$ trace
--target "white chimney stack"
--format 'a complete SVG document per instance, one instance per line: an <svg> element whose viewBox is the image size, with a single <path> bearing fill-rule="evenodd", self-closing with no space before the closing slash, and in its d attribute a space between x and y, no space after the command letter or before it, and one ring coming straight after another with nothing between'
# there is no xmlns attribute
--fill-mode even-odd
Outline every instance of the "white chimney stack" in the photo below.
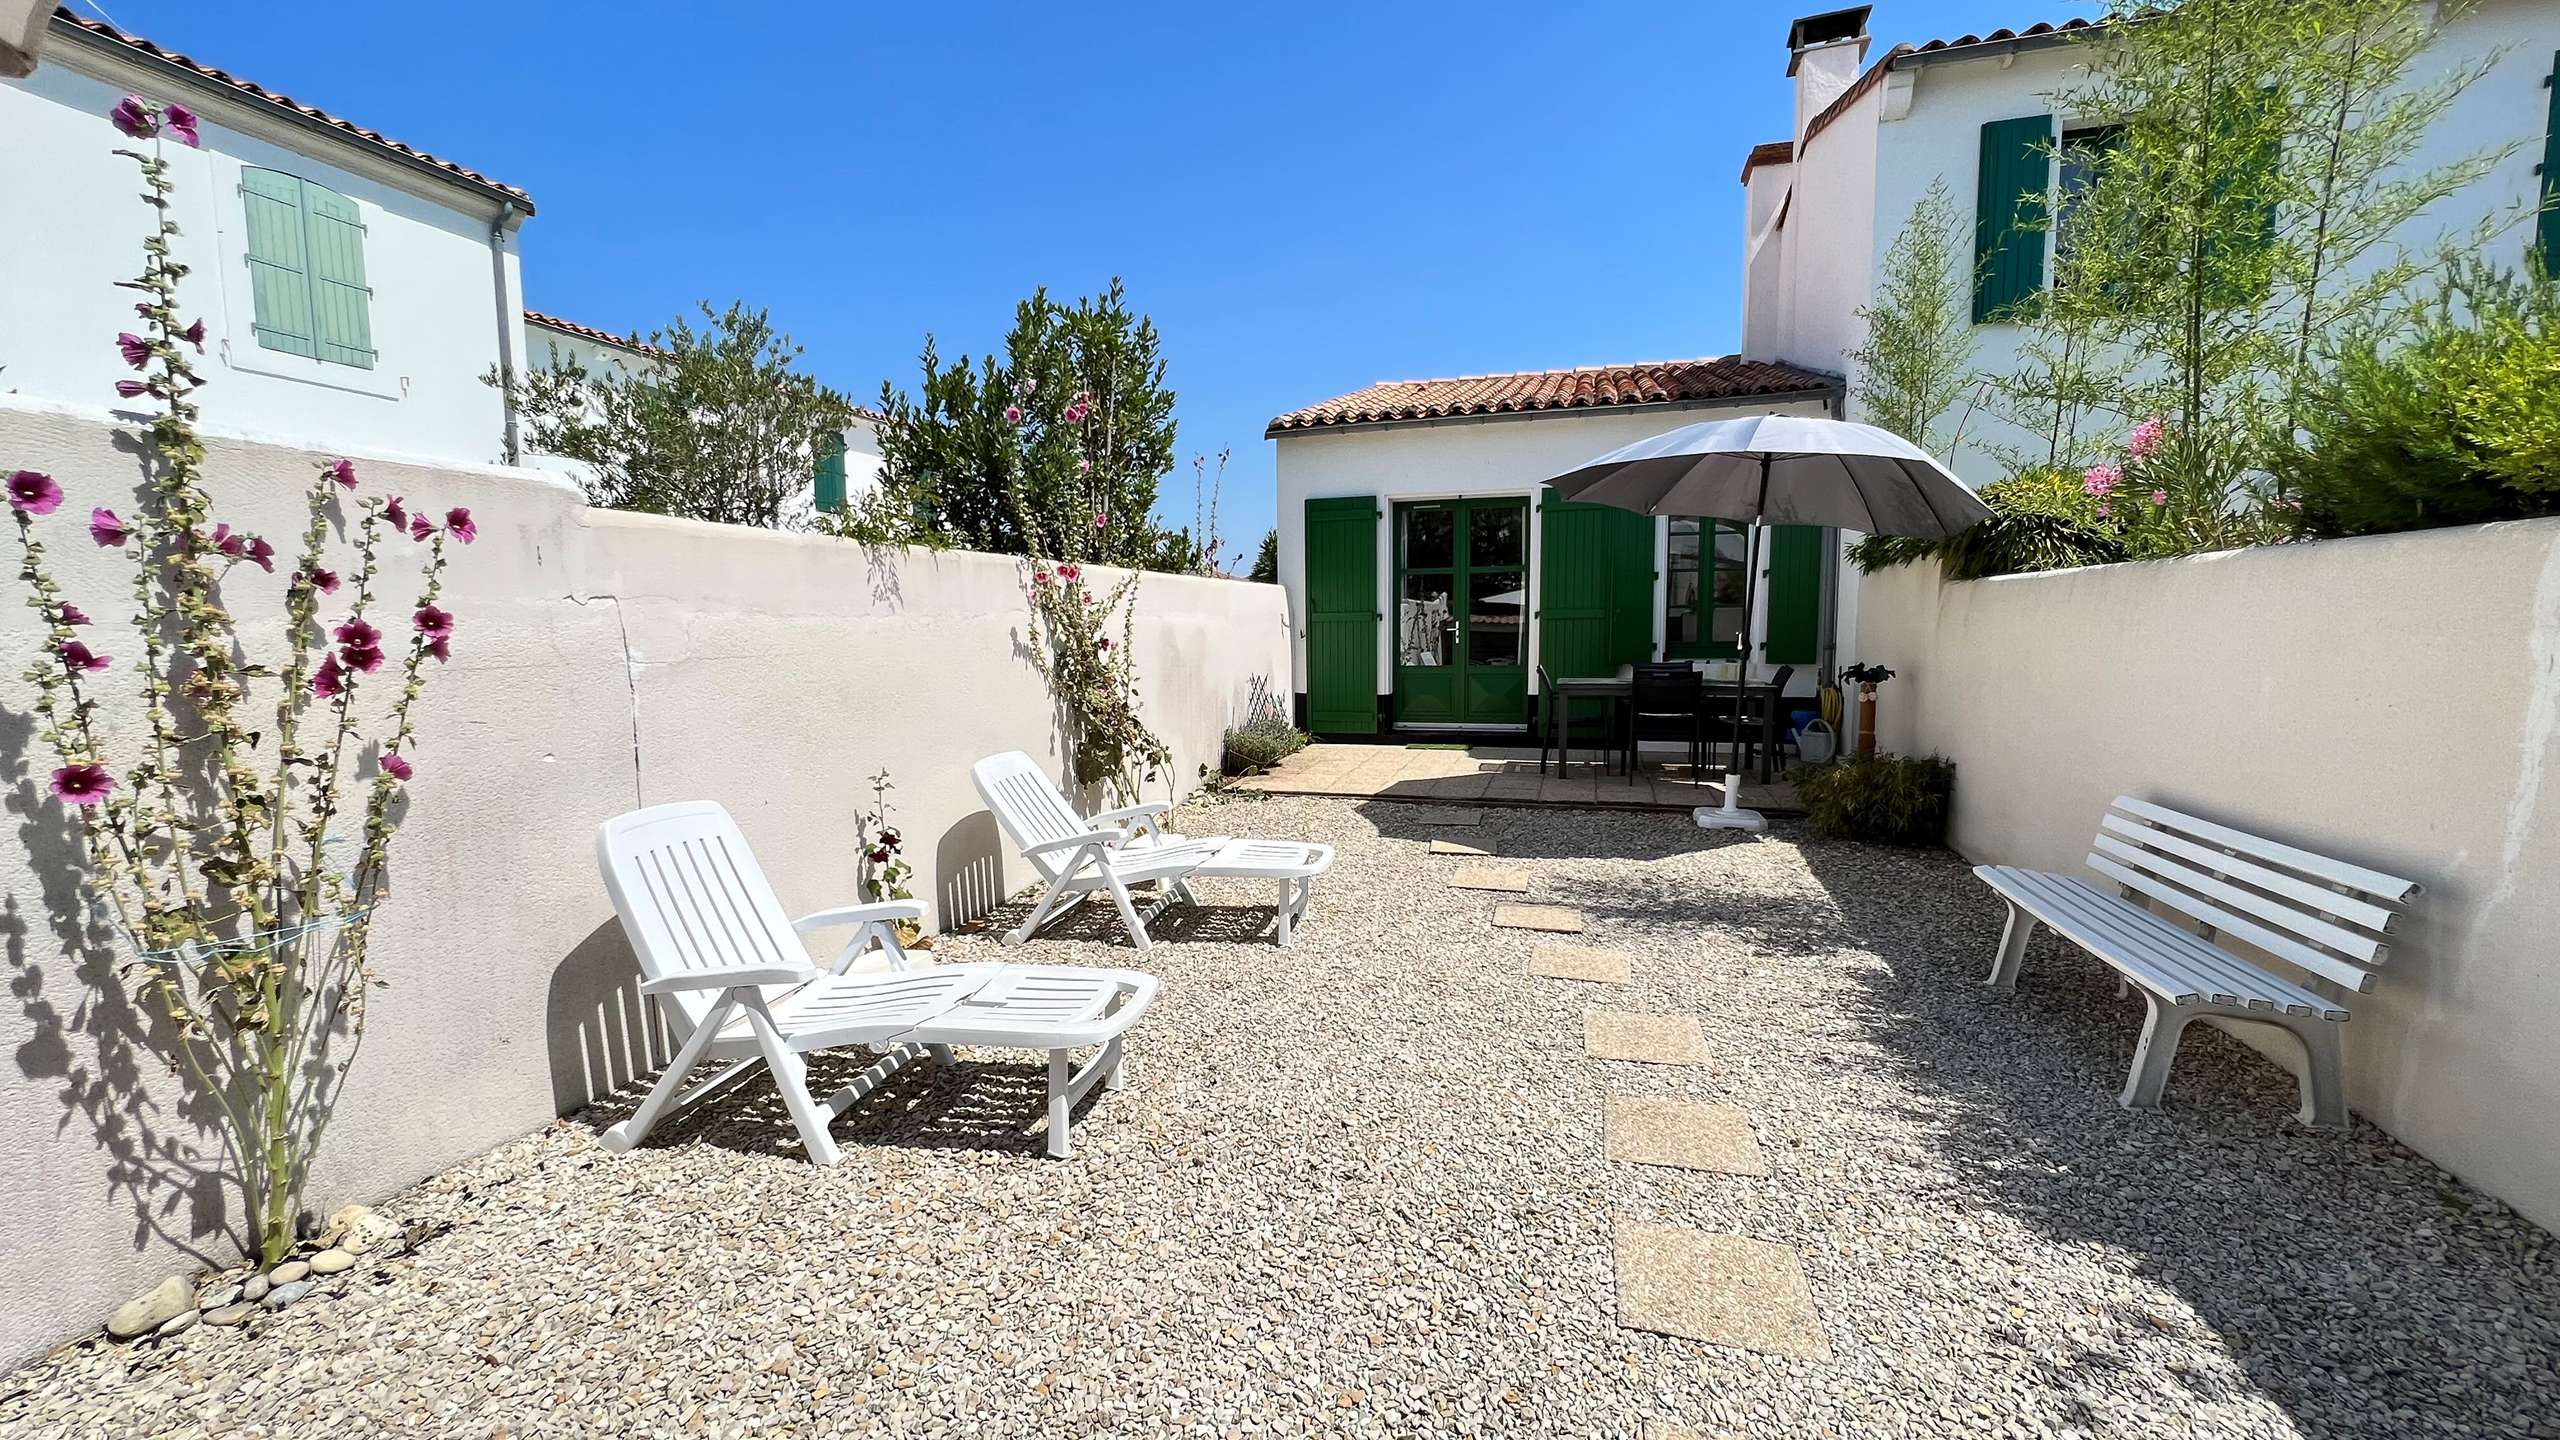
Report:
<svg viewBox="0 0 2560 1440"><path fill-rule="evenodd" d="M1862 5L1798 18L1791 26L1788 41L1790 59L1787 73L1795 79L1794 139L1801 145L1809 122L1849 88L1856 79L1870 40L1865 23L1872 7Z"/></svg>

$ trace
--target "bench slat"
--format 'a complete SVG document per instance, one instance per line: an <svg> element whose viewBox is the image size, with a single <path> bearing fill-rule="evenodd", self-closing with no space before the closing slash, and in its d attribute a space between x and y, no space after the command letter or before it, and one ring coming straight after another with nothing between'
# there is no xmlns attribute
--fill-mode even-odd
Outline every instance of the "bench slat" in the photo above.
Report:
<svg viewBox="0 0 2560 1440"><path fill-rule="evenodd" d="M2110 834L2100 834L2093 842L2097 850L2198 894L2206 896L2366 964L2380 964L2388 951L2377 939L2307 913L2283 901L2224 881L2175 858L2129 843ZM2183 895L2165 901L2182 912L2193 913L2197 902Z"/></svg>
<svg viewBox="0 0 2560 1440"><path fill-rule="evenodd" d="M2101 819L2103 829L2132 838L2138 844L2175 854L2264 890L2291 898L2338 917L2344 922L2377 932L2389 933L2401 912L2373 903L2357 894L2327 888L2183 837L2175 832L2110 813Z"/></svg>
<svg viewBox="0 0 2560 1440"><path fill-rule="evenodd" d="M2423 894L2422 884L2274 841L2130 796L2118 796L2113 808L2156 821L2171 829L2229 847L2238 852L2332 882L2348 885L2388 904L2406 904Z"/></svg>
<svg viewBox="0 0 2560 1440"><path fill-rule="evenodd" d="M2048 926L2174 1004L2191 1004L2201 999L2227 1006L2344 1021L2351 1013L2337 1003L2220 948L2139 905L2106 892L2075 877L2008 867L1977 866L1975 875Z"/></svg>
<svg viewBox="0 0 2560 1440"><path fill-rule="evenodd" d="M2090 868L2149 897L2167 901L2191 916L2323 978L2357 992L2371 992L2375 983L2373 974L2341 958L2319 950L2178 890L2163 880L2115 861L2094 851L2085 858Z"/></svg>

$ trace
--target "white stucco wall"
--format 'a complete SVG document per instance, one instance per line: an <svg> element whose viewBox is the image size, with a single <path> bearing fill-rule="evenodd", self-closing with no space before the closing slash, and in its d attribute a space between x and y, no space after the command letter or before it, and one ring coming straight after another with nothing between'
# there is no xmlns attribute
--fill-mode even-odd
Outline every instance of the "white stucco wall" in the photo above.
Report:
<svg viewBox="0 0 2560 1440"><path fill-rule="evenodd" d="M1828 402L1819 401L1552 412L1513 417L1426 422L1332 432L1285 433L1275 438L1279 576L1300 629L1292 637L1294 688L1303 694L1306 661L1303 636L1305 503L1316 498L1371 496L1379 499L1377 592L1383 599L1394 592L1393 505L1399 501L1464 497L1535 496L1548 478L1623 445L1698 421L1744 414L1826 414ZM1654 624L1657 653L1661 643L1660 590L1666 527L1656 525ZM1379 645L1377 694L1392 694L1392 646ZM1530 527L1531 605L1538 604L1540 526ZM1529 625L1529 690L1535 694L1539 636L1536 624ZM1766 608L1755 604L1754 639L1760 638Z"/></svg>
<svg viewBox="0 0 2560 1440"><path fill-rule="evenodd" d="M1783 319L1768 356L1829 373L1846 374L1848 353L1863 339L1864 325L1856 313L1870 285L1869 237L1873 234L1877 171L1876 124L1886 89L1873 84L1810 140L1798 139L1798 161L1792 168L1792 200L1783 235L1787 247Z"/></svg>
<svg viewBox="0 0 2560 1440"><path fill-rule="evenodd" d="M1046 686L1017 654L1025 610L1016 560L968 553L869 552L848 542L589 510L559 481L522 470L364 463L362 481L431 507L471 506L481 535L453 564L445 605L460 616L455 655L423 700L410 814L395 847L393 894L375 919L372 1023L307 1198L316 1210L383 1195L577 1107L649 1066L630 960L593 865L594 826L640 804L714 797L734 810L792 914L853 899L852 818L873 769L888 767L920 894L943 925L972 918L1029 877L975 799L966 768L981 755L1018 747L1063 770ZM21 604L0 607L0 749L13 824L0 854L0 912L13 916L0 1051L0 1366L64 1339L200 1253L224 1256L223 1217L160 1183L129 1184L137 1143L215 1143L169 1118L180 1095L160 1063L128 1045L116 1007L94 1004L90 980L124 958L103 936L64 941L81 927L61 811L37 789L50 764L32 741L22 674L39 637ZM1260 683L1287 679L1286 615L1276 586L1151 575L1140 582L1135 650L1147 720L1171 744L1173 785L1188 790ZM136 464L101 418L0 399L0 464L48 470L71 496L49 524L67 593L96 616L100 650L135 655L110 557L76 536L91 503L130 503ZM295 532L314 456L216 438L207 461L219 518L279 538ZM246 571L226 585L252 636L274 637L280 584Z"/></svg>
<svg viewBox="0 0 2560 1440"><path fill-rule="evenodd" d="M1915 567L1872 577L1859 651L1900 672L1882 689L1879 732L1889 750L1943 753L1958 763L1951 843L1971 859L2079 873L2101 812L2116 794L2132 794L2420 881L2428 888L2371 994L2354 998L2345 1040L2349 1101L2369 1120L2548 1227L2560 1227L2560 1075L2551 1038L2560 1023L2560 631L2560 519L2280 547L1946 585ZM2294 1065L2299 1054L2258 1026L2234 1029ZM2031 970L2017 1003L2038 1004ZM2127 1044L2142 1011L2126 1002ZM1985 968L1998 936L1979 937Z"/></svg>
<svg viewBox="0 0 2560 1440"><path fill-rule="evenodd" d="M520 280L513 233L505 238L503 297L493 270L489 232L501 209L497 199L436 181L240 103L173 86L56 34L36 75L0 84L0 393L93 406L112 403L114 382L130 376L113 343L117 332L134 329L133 292L114 287L141 270L141 243L155 217L140 201L135 163L111 152L130 143L105 118L125 92L184 100L203 115L202 150L166 145L175 185L176 258L192 267L184 304L207 323L205 415L216 424L294 444L480 463L503 455L501 397L480 378L499 362L501 327L518 324ZM368 370L262 349L253 333L239 174L244 164L292 173L352 199L361 210L376 366Z"/></svg>

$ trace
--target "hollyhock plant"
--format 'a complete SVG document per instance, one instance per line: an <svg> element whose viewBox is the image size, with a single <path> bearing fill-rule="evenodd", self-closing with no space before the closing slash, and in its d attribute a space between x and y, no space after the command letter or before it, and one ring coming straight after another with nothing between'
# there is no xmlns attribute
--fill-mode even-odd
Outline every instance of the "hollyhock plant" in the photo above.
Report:
<svg viewBox="0 0 2560 1440"><path fill-rule="evenodd" d="M413 778L414 768L410 761L395 751L385 751L380 758L379 767L385 773L400 781L405 782Z"/></svg>
<svg viewBox="0 0 2560 1440"><path fill-rule="evenodd" d="M467 545L473 543L478 535L468 507L455 507L447 511L445 531L460 543Z"/></svg>
<svg viewBox="0 0 2560 1440"><path fill-rule="evenodd" d="M409 534L412 542L424 542L439 534L438 526L424 514L413 514L410 521Z"/></svg>
<svg viewBox="0 0 2560 1440"><path fill-rule="evenodd" d="M456 621L452 613L433 605L419 607L413 615L413 623L416 630L430 639L448 637L453 633Z"/></svg>
<svg viewBox="0 0 2560 1440"><path fill-rule="evenodd" d="M133 374L115 385L125 400L147 400L146 423L123 422L147 458L139 499L127 512L95 504L84 517L92 544L129 563L137 679L128 691L109 682L113 661L72 633L91 618L59 585L43 524L64 502L63 486L34 469L8 473L23 595L46 634L14 707L53 757L49 790L78 829L91 901L131 952L83 976L142 1022L131 1033L161 1052L181 1087L174 1112L221 1123L223 1143L194 1147L188 1175L233 1189L213 1204L240 1222L262 1268L279 1264L295 1242L312 1148L362 1029L370 981L367 919L390 894L389 855L401 783L416 743L415 702L455 623L439 604L448 532L467 542L468 520L436 528L420 558L400 567L384 542L411 529L396 500L354 498L353 465L329 458L315 465L291 556L261 535L214 522L199 429L203 322L182 322L177 214L192 201L161 152L163 143L197 144L199 118L187 109L127 96L109 115L136 146L115 151L138 166L148 207L140 274L118 284L138 292L136 329L113 336ZM252 627L233 615L232 600L275 573L285 559L282 627ZM372 617L382 604L446 617L393 657ZM339 564L351 575L352 605L333 627L317 614L321 596L339 589ZM111 466L80 485L123 490L132 478ZM386 594L404 575L415 579L414 599ZM368 771L361 758L375 745L386 760Z"/></svg>

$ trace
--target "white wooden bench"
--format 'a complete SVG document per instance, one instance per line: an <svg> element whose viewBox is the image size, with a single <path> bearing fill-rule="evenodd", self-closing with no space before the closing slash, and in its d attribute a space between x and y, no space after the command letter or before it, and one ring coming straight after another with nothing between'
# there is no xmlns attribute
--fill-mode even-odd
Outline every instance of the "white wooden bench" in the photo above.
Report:
<svg viewBox="0 0 2560 1440"><path fill-rule="evenodd" d="M2339 1032L2351 1013L2344 1002L2216 943L2227 937L2352 994L2371 992L2403 909L2422 895L2421 885L2130 797L2118 797L2103 820L2085 864L2115 887L2114 894L2081 878L2006 866L1978 866L1974 873L2009 903L2008 920L1987 983L2014 991L2025 948L2038 923L2045 925L2117 970L2120 990L2140 989L2149 1013L2120 1102L2130 1108L2157 1108L2183 1029L2205 1016L2273 1025L2294 1033L2306 1052L2301 1119L2316 1126L2346 1124Z"/></svg>

